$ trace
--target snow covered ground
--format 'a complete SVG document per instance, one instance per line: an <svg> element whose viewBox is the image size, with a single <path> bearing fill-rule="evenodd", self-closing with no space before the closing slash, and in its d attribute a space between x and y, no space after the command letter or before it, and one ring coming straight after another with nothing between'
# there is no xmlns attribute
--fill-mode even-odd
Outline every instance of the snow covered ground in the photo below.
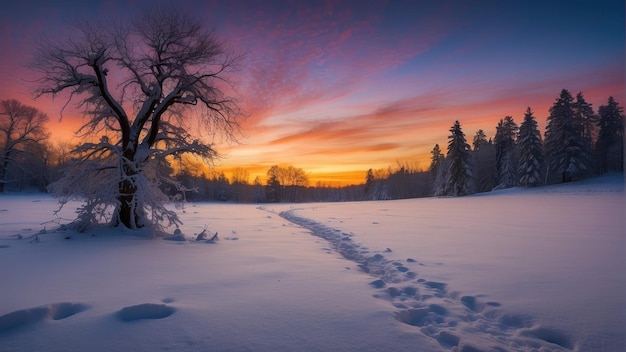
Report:
<svg viewBox="0 0 626 352"><path fill-rule="evenodd" d="M96 229L83 234L50 231L56 202L45 195L0 195L0 351L467 351L621 351L626 342L626 279L624 275L626 247L626 203L623 173L570 184L532 189L512 189L459 198L434 198L380 202L247 205L203 203L186 205L182 230L188 241L182 242L151 238L151 233L119 232L114 229ZM192 240L205 226L220 235L216 243ZM72 209L65 209L61 217L72 218ZM44 227L49 231L35 236Z"/></svg>

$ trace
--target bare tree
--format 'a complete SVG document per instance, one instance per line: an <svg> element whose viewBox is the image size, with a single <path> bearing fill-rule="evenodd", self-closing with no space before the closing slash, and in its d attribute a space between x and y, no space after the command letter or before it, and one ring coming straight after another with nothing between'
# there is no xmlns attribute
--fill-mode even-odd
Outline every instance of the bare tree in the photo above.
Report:
<svg viewBox="0 0 626 352"><path fill-rule="evenodd" d="M239 167L232 169L231 175L232 181L233 184L237 184L248 185L249 183L249 179L250 175L248 171L246 169Z"/></svg>
<svg viewBox="0 0 626 352"><path fill-rule="evenodd" d="M9 182L11 168L19 168L20 164L18 160L24 157L32 144L38 143L48 138L48 134L44 124L48 121L48 116L44 113L33 107L24 105L18 101L12 99L0 101L0 192L4 191L5 184Z"/></svg>
<svg viewBox="0 0 626 352"><path fill-rule="evenodd" d="M286 186L287 199L292 202L297 201L298 197L298 193L299 189L303 188L308 186L309 182L308 176L304 170L300 168L297 168L291 165L290 165L283 169L283 173L284 181L283 185Z"/></svg>
<svg viewBox="0 0 626 352"><path fill-rule="evenodd" d="M188 153L210 160L218 156L211 142L202 138L219 134L227 138L235 138L242 115L234 98L231 74L241 58L228 53L225 46L213 32L206 30L201 22L177 10L160 8L146 11L133 22L118 24L108 21L97 24L92 20L78 23L69 37L58 40L45 40L38 44L32 66L42 74L38 95L68 93L68 102L73 101L85 112L86 122L79 131L85 136L92 135L75 150L81 155L74 167L52 190L63 201L71 197L81 197L88 201L81 216L92 221L102 207L113 209L110 218L113 224L135 229L149 222L156 225L166 223L178 225L180 221L175 213L163 207L164 194L158 190L161 182L170 182L169 176L158 172L159 166L167 163L166 158Z"/></svg>
<svg viewBox="0 0 626 352"><path fill-rule="evenodd" d="M268 179L267 182L268 200L275 202L279 202L283 200L287 200L293 202L297 201L298 193L298 189L303 188L308 186L309 182L308 176L304 170L290 165L283 167L274 164L267 172Z"/></svg>
<svg viewBox="0 0 626 352"><path fill-rule="evenodd" d="M232 187L234 199L237 203L238 202L245 198L244 195L249 188L249 172L243 168L239 167L233 169L231 174L232 182Z"/></svg>

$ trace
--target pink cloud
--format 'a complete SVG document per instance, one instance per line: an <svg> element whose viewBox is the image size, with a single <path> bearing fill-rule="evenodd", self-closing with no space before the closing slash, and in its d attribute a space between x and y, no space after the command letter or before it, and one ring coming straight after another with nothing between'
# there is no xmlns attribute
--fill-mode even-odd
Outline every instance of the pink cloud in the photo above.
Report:
<svg viewBox="0 0 626 352"><path fill-rule="evenodd" d="M242 75L246 77L243 89L252 120L258 122L274 113L296 110L307 105L335 99L344 95L359 84L364 84L366 78L394 68L428 49L432 43L441 38L444 32L440 26L433 27L416 20L409 31L417 33L415 37L399 36L382 31L379 12L373 11L364 15L355 16L349 7L341 3L328 2L319 6L310 6L306 3L293 4L295 9L278 12L260 11L250 11L240 14L241 20L226 26L223 31L241 48L245 48L249 55Z"/></svg>

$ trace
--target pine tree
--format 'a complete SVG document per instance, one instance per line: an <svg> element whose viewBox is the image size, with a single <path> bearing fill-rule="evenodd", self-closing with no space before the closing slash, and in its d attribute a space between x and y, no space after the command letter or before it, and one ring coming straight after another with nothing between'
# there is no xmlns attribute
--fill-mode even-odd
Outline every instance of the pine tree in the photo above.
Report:
<svg viewBox="0 0 626 352"><path fill-rule="evenodd" d="M433 173L436 173L442 162L444 158L444 154L442 153L440 149L439 144L435 144L435 145L431 152L431 163L429 167L429 171Z"/></svg>
<svg viewBox="0 0 626 352"><path fill-rule="evenodd" d="M485 132L481 129L479 129L476 133L473 139L473 149L474 151L478 151L480 150L482 146L486 145L489 143L486 137L486 136Z"/></svg>
<svg viewBox="0 0 626 352"><path fill-rule="evenodd" d="M519 129L518 144L519 155L518 170L519 184L526 187L537 185L541 183L542 165L544 160L543 153L543 146L541 138L541 134L539 130L531 109L529 106L525 112L524 119Z"/></svg>
<svg viewBox="0 0 626 352"><path fill-rule="evenodd" d="M599 107L599 120L598 125L600 129L597 143L596 144L596 150L598 162L598 167L600 172L615 171L624 171L624 136L625 118L622 107L615 101L613 97L609 97L607 105L603 105Z"/></svg>
<svg viewBox="0 0 626 352"><path fill-rule="evenodd" d="M447 169L445 180L445 188L444 192L446 195L459 196L475 193L476 189L471 169L470 147L465 138L465 134L462 131L459 121L455 121L455 124L450 128L451 135L447 138L449 139L448 148L447 159L449 159L449 165Z"/></svg>
<svg viewBox="0 0 626 352"><path fill-rule="evenodd" d="M591 151L592 144L596 128L599 122L599 116L595 114L593 110L592 105L586 102L582 93L583 92L579 92L576 97L576 101L573 103L572 107L574 112L574 116L581 129L581 135L585 140L588 144L589 151Z"/></svg>
<svg viewBox="0 0 626 352"><path fill-rule="evenodd" d="M446 161L445 155L441 151L439 144L435 144L435 145L431 151L431 162L429 167L429 171L433 178L433 194L436 196L440 196L445 195L445 173L444 171L447 166Z"/></svg>
<svg viewBox="0 0 626 352"><path fill-rule="evenodd" d="M373 187L375 180L373 173L373 171L370 167L367 172L366 174L365 185L365 190L364 190L366 195L369 194Z"/></svg>
<svg viewBox="0 0 626 352"><path fill-rule="evenodd" d="M585 151L585 141L582 135L582 128L574 116L573 103L573 98L570 92L563 89L559 97L550 109L550 115L547 120L547 124L545 136L545 153L548 169L548 178L554 180L560 180L560 182L566 182L584 177L591 171L589 155Z"/></svg>
<svg viewBox="0 0 626 352"><path fill-rule="evenodd" d="M506 116L505 118L500 120L496 129L496 134L494 140L496 151L496 164L498 179L498 184L495 188L509 188L515 186L517 182L515 152L517 136L519 129L511 116Z"/></svg>
<svg viewBox="0 0 626 352"><path fill-rule="evenodd" d="M585 101L582 92L579 92L576 97L576 101L572 105L572 110L573 108L575 122L578 126L580 135L584 142L582 152L584 154L583 158L589 161L589 168L591 172L591 165L593 162L592 154L593 144L593 140L595 132L595 128L599 121L599 117L595 114L591 105Z"/></svg>
<svg viewBox="0 0 626 352"><path fill-rule="evenodd" d="M433 192L434 196L445 196L449 194L447 184L447 175L450 163L450 159L444 157L441 161L440 165L437 168L435 172L433 187Z"/></svg>
<svg viewBox="0 0 626 352"><path fill-rule="evenodd" d="M489 139L485 144L481 144L478 149L474 149L471 153L473 157L472 164L472 169L477 192L484 192L491 191L497 184L496 156L495 147L491 139Z"/></svg>

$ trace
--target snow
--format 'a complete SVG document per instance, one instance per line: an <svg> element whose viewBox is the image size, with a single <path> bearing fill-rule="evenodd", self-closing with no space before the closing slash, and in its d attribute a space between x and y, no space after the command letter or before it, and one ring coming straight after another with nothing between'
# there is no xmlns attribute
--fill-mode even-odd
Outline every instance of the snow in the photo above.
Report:
<svg viewBox="0 0 626 352"><path fill-rule="evenodd" d="M371 202L244 205L213 203L188 204L180 217L185 222L175 240L155 239L149 231L128 231L122 234L111 228L98 228L82 234L50 231L56 226L52 212L58 204L46 195L0 195L0 351L321 351L372 351L393 350L416 351L621 351L626 342L623 334L626 323L625 241L624 234L626 201L621 173L575 183L527 189L516 188L457 198L434 198ZM220 238L212 243L192 240L204 229ZM73 218L73 208L66 205L60 217Z"/></svg>

